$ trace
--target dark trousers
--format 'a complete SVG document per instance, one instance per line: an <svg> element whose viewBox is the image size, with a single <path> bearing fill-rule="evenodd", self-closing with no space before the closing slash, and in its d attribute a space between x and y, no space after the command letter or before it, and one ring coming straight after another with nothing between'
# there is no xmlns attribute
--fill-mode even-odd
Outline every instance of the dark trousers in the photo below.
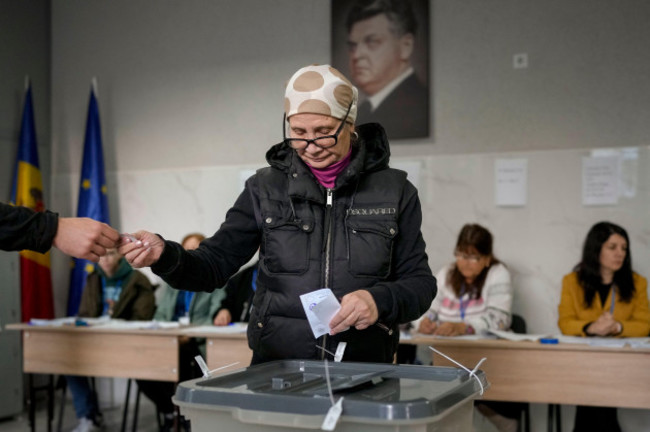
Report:
<svg viewBox="0 0 650 432"><path fill-rule="evenodd" d="M617 409L611 407L577 406L576 411L574 427L573 432L589 432L596 431L621 432L621 429L617 419Z"/></svg>
<svg viewBox="0 0 650 432"><path fill-rule="evenodd" d="M137 380L138 387L156 406L159 411L164 414L172 414L174 411L174 406L171 400L175 393L176 383L160 381L142 380ZM179 364L180 368L179 373L180 381L184 381L202 376L201 370L194 359L195 356L201 354L196 339L191 339L186 343L181 344L179 351Z"/></svg>

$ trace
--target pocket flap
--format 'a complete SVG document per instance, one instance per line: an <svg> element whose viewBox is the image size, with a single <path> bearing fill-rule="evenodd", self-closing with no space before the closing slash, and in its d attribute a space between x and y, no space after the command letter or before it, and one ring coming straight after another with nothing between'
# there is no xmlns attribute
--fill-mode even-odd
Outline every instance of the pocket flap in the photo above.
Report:
<svg viewBox="0 0 650 432"><path fill-rule="evenodd" d="M355 218L356 219L348 219L348 226L354 234L354 231L378 234L391 239L395 237L398 233L398 224L394 221L387 221L371 220Z"/></svg>

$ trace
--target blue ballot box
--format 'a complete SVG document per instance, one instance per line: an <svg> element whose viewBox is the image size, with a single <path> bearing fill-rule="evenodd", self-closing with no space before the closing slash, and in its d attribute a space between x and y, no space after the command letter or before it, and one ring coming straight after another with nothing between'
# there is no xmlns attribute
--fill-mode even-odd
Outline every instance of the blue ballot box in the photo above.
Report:
<svg viewBox="0 0 650 432"><path fill-rule="evenodd" d="M334 430L343 432L384 431L454 431L463 432L472 431L473 400L480 397L481 386L489 387L485 375L481 370L471 377L466 370L447 367L382 364L374 363L327 363L316 361L286 360L257 365L215 377L202 378L180 383L173 400L180 408L182 414L191 421L192 432L225 431L258 432L303 431L319 431L332 402L331 393L335 401L342 397L342 413Z"/></svg>

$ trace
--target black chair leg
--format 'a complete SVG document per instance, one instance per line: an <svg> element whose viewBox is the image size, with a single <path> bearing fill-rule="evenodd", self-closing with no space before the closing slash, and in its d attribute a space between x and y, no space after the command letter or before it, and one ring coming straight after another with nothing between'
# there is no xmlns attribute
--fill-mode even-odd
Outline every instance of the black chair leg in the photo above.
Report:
<svg viewBox="0 0 650 432"><path fill-rule="evenodd" d="M54 415L54 390L53 375L48 375L47 394L48 399L47 412L47 428L48 432L52 432L52 423Z"/></svg>
<svg viewBox="0 0 650 432"><path fill-rule="evenodd" d="M137 426L139 410L140 396L141 393L139 387L138 388L136 393L135 406L133 417L132 428L132 432L137 432Z"/></svg>
<svg viewBox="0 0 650 432"><path fill-rule="evenodd" d="M66 402L67 384L64 377L62 376L59 378L61 387L61 399L57 424L57 432L62 432L62 426L65 406Z"/></svg>
<svg viewBox="0 0 650 432"><path fill-rule="evenodd" d="M127 419L128 411L128 406L130 401L131 379L128 379L127 384L125 403L125 405L123 409L123 415L121 428L121 432L125 432L126 430Z"/></svg>
<svg viewBox="0 0 650 432"><path fill-rule="evenodd" d="M530 415L529 404L526 403L522 410L518 425L517 431L520 432L530 432Z"/></svg>
<svg viewBox="0 0 650 432"><path fill-rule="evenodd" d="M28 397L29 409L29 417L30 431L35 432L35 402L36 404L35 389L33 379L33 374L28 374L29 398Z"/></svg>
<svg viewBox="0 0 650 432"><path fill-rule="evenodd" d="M561 427L561 405L557 404L549 404L548 407L547 428L548 432L553 432L553 427L555 422L555 432L561 432L562 428Z"/></svg>

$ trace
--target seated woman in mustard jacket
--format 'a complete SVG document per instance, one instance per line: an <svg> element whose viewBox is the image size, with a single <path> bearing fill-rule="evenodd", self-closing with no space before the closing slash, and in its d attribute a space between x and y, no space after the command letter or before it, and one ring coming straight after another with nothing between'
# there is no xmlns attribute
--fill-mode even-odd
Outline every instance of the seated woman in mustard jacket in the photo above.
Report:
<svg viewBox="0 0 650 432"><path fill-rule="evenodd" d="M650 335L650 311L647 292L647 279L632 271L628 235L622 227L609 222L599 222L590 229L584 244L581 262L574 268L574 272L564 276L560 305L558 326L563 334L575 336L624 337L644 337ZM574 432L605 430L613 432L621 430L617 420L615 408L577 406Z"/></svg>

